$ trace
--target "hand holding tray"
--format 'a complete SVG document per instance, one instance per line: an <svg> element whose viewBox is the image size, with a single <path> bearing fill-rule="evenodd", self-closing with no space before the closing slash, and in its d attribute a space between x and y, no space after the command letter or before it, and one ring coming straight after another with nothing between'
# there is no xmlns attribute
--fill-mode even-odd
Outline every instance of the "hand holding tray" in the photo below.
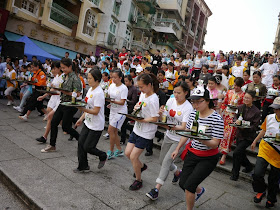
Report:
<svg viewBox="0 0 280 210"><path fill-rule="evenodd" d="M118 114L124 115L129 118L134 118L138 120L143 120L144 118L142 117L138 117L134 115L131 114L119 113Z"/></svg>

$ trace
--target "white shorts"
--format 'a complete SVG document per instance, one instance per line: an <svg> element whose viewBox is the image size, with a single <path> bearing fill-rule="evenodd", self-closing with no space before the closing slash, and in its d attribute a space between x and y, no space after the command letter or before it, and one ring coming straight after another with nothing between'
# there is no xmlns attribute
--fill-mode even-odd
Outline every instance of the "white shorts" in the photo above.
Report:
<svg viewBox="0 0 280 210"><path fill-rule="evenodd" d="M126 117L125 115L121 115L116 113L110 113L109 118L109 124L113 127L118 129L122 129L121 128L124 122Z"/></svg>
<svg viewBox="0 0 280 210"><path fill-rule="evenodd" d="M55 112L58 107L60 103L60 96L58 95L55 95L51 96L51 97L48 103L47 107L49 107L53 110L54 110Z"/></svg>

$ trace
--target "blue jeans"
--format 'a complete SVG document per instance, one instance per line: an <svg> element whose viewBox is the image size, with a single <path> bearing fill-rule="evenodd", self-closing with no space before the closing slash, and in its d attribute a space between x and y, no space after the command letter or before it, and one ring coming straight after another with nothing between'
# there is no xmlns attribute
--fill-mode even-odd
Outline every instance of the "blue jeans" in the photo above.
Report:
<svg viewBox="0 0 280 210"><path fill-rule="evenodd" d="M22 98L21 102L19 106L22 110L26 102L27 98L29 98L32 93L27 87L26 90L25 89L24 94Z"/></svg>

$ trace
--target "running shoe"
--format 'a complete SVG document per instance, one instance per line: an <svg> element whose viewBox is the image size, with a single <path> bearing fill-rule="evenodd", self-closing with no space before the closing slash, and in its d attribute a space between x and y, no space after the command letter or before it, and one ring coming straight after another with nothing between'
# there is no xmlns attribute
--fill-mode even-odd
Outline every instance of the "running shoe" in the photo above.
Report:
<svg viewBox="0 0 280 210"><path fill-rule="evenodd" d="M203 186L201 192L196 194L195 203L205 192L206 191L204 187Z"/></svg>
<svg viewBox="0 0 280 210"><path fill-rule="evenodd" d="M28 119L27 115L22 115L24 116L19 116L20 119L25 121L29 120Z"/></svg>
<svg viewBox="0 0 280 210"><path fill-rule="evenodd" d="M103 166L104 168L104 166L106 162L107 158L103 161L100 161L98 165L98 169L101 169Z"/></svg>
<svg viewBox="0 0 280 210"><path fill-rule="evenodd" d="M109 134L107 133L102 136L106 138L104 139L109 139Z"/></svg>
<svg viewBox="0 0 280 210"><path fill-rule="evenodd" d="M113 158L114 158L114 152L113 152L109 150L107 152L107 159L109 160Z"/></svg>
<svg viewBox="0 0 280 210"><path fill-rule="evenodd" d="M75 173L86 173L90 172L90 167L89 166L85 169L81 169L77 168L72 171Z"/></svg>
<svg viewBox="0 0 280 210"><path fill-rule="evenodd" d="M141 169L141 173L147 169L147 165L145 163ZM133 175L134 178L136 178L135 172Z"/></svg>
<svg viewBox="0 0 280 210"><path fill-rule="evenodd" d="M19 112L22 112L24 110L18 106L13 106L13 108Z"/></svg>
<svg viewBox="0 0 280 210"><path fill-rule="evenodd" d="M7 104L7 106L10 106L14 104L14 102L9 100Z"/></svg>
<svg viewBox="0 0 280 210"><path fill-rule="evenodd" d="M118 148L114 153L114 157L120 157L124 156L124 152L122 150L118 150Z"/></svg>
<svg viewBox="0 0 280 210"><path fill-rule="evenodd" d="M270 201L267 200L266 204L266 208L269 208L274 207L274 203Z"/></svg>
<svg viewBox="0 0 280 210"><path fill-rule="evenodd" d="M254 202L256 203L260 203L262 199L266 194L266 192L262 192L264 193L257 193L257 194L254 198Z"/></svg>
<svg viewBox="0 0 280 210"><path fill-rule="evenodd" d="M146 196L150 198L152 201L153 199L153 201L158 199L158 189L157 188L153 188L149 193L146 193Z"/></svg>
<svg viewBox="0 0 280 210"><path fill-rule="evenodd" d="M56 151L56 147L54 147L50 145L47 146L47 147L41 150L42 153L55 152Z"/></svg>
<svg viewBox="0 0 280 210"><path fill-rule="evenodd" d="M176 184L180 178L180 177L182 170L181 171L180 169L179 174L177 177L175 173L174 174L173 181L172 179L172 184Z"/></svg>
<svg viewBox="0 0 280 210"><path fill-rule="evenodd" d="M129 190L136 191L134 190L139 190L142 186L142 181L135 180L131 186L130 185Z"/></svg>
<svg viewBox="0 0 280 210"><path fill-rule="evenodd" d="M40 138L36 138L36 142L37 141L41 143L46 143L46 138L42 136Z"/></svg>

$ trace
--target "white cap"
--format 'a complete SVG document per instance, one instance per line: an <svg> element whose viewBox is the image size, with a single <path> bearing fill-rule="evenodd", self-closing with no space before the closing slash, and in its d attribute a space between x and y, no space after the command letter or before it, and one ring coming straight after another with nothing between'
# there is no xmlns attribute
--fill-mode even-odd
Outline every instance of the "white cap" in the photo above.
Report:
<svg viewBox="0 0 280 210"><path fill-rule="evenodd" d="M137 66L139 67L136 67L136 73L139 73L143 71L143 68L141 66Z"/></svg>

